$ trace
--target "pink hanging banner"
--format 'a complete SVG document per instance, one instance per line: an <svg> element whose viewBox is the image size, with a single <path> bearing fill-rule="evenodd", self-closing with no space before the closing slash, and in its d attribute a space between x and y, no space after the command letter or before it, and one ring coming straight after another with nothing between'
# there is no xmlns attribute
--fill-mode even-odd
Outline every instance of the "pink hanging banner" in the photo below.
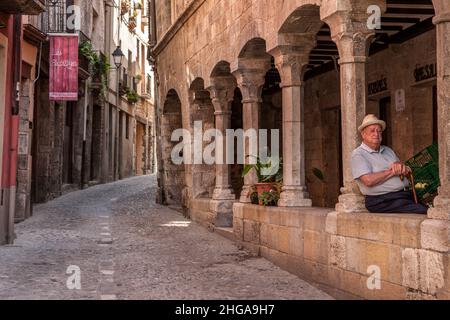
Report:
<svg viewBox="0 0 450 320"><path fill-rule="evenodd" d="M54 34L49 36L50 40L49 75L49 97L51 101L78 101L78 34Z"/></svg>

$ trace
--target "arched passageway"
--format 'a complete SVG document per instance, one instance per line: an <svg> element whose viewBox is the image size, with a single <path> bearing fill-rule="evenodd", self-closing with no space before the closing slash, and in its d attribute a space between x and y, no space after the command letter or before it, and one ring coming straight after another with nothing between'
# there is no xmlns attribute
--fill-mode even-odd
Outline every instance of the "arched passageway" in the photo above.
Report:
<svg viewBox="0 0 450 320"><path fill-rule="evenodd" d="M173 148L180 142L172 141L172 134L175 130L183 128L182 121L182 104L176 91L172 89L167 94L164 104L161 124L162 146L164 190L163 194L164 198L163 204L181 206L182 204L182 195L185 185L185 164L174 164L172 157ZM183 152L182 150L178 156L183 157Z"/></svg>
<svg viewBox="0 0 450 320"><path fill-rule="evenodd" d="M202 157L206 147L215 141L213 139L207 140L203 139L204 134L215 128L215 122L214 107L210 96L210 92L204 88L204 79L198 78L192 82L189 92L190 109L191 113L190 120L190 128L193 138L198 140L202 138L202 141L192 142L192 159L198 158L188 168L188 175L190 180L192 180L192 198L211 198L215 187L215 164L207 163Z"/></svg>

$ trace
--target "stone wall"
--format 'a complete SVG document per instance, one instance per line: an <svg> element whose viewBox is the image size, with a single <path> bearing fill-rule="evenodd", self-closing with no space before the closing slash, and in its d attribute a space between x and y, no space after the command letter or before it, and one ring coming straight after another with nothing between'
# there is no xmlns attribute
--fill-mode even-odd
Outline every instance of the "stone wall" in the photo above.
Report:
<svg viewBox="0 0 450 320"><path fill-rule="evenodd" d="M136 127L135 147L136 149L136 175L141 175L145 173L146 154L145 149L145 125L138 121L137 120Z"/></svg>
<svg viewBox="0 0 450 320"><path fill-rule="evenodd" d="M188 185L192 191L192 198L211 198L212 196L215 185L215 165L201 164L195 164L190 166L186 166L189 172L188 172L192 177L192 185ZM194 95L192 103L193 108L191 120L190 128L194 128L194 124L197 123L202 133L215 128L214 113L214 108L208 93L204 91L197 91ZM211 143L207 141L202 141L202 151ZM192 141L193 150L192 157L196 151L194 149L194 141ZM194 135L194 129L190 134Z"/></svg>
<svg viewBox="0 0 450 320"><path fill-rule="evenodd" d="M134 130L134 119L135 118L124 112L120 112L119 121L120 121L119 126L119 179L127 178L133 175L133 167L134 169L133 161L134 157L133 156Z"/></svg>
<svg viewBox="0 0 450 320"><path fill-rule="evenodd" d="M423 244L426 237L424 225L427 221L424 215L376 215L364 213L353 214L330 212L326 209L314 208L305 209L293 208L274 208L236 203L234 207L234 232L238 242L252 252L273 262L282 268L300 277L320 285L326 290L337 297L371 299L449 299L450 292L448 251L425 250ZM379 287L373 276L380 279ZM198 216L202 210L196 210Z"/></svg>
<svg viewBox="0 0 450 320"><path fill-rule="evenodd" d="M165 204L182 206L182 193L184 189L186 179L185 174L184 165L177 165L173 164L171 156L173 148L177 143L171 141L172 132L177 129L181 128L181 118L179 113L165 113L161 121L162 137L163 162L165 202Z"/></svg>
<svg viewBox="0 0 450 320"><path fill-rule="evenodd" d="M31 151L32 135L32 131L30 128L30 123L32 123L33 111L34 104L30 89L31 80L23 77L21 85L21 91L19 107L19 129L17 169L17 180L16 203L15 220L16 222L24 220L31 216L31 184L32 162Z"/></svg>
<svg viewBox="0 0 450 320"><path fill-rule="evenodd" d="M388 87L387 92L381 93L381 97L386 96L391 96L391 114L392 146L402 160L406 160L432 143L433 139L433 107L432 86L437 84L435 78L428 82L418 85L415 80L414 73L416 66L422 66L436 63L436 31L432 30L399 45L395 45L370 57L368 68L368 83L387 77ZM405 89L406 108L402 111L396 111L395 98L395 92L399 89ZM372 100L368 107L372 109L374 113L378 114L377 103L380 97L368 97Z"/></svg>
<svg viewBox="0 0 450 320"><path fill-rule="evenodd" d="M33 189L34 195L33 200L38 203L48 201L61 195L62 179L62 161L65 112L66 107L65 104L60 104L49 101L48 82L48 78L43 77L38 81L36 90L37 96L35 109L34 126L35 147L33 171Z"/></svg>
<svg viewBox="0 0 450 320"><path fill-rule="evenodd" d="M339 188L341 184L339 174L340 163L339 154L340 147L339 143L340 137L339 133L340 115L340 95L339 76L336 71L331 71L306 82L305 89L305 169L307 185L314 206L327 207L333 207L337 202L337 196L339 193ZM324 179L320 180L314 173L313 169L320 170L323 174Z"/></svg>
<svg viewBox="0 0 450 320"><path fill-rule="evenodd" d="M92 134L91 149L91 165L89 181L101 181L102 173L102 167L107 164L102 163L102 151L104 148L106 137L104 118L104 111L105 107L95 104L93 105L91 130Z"/></svg>

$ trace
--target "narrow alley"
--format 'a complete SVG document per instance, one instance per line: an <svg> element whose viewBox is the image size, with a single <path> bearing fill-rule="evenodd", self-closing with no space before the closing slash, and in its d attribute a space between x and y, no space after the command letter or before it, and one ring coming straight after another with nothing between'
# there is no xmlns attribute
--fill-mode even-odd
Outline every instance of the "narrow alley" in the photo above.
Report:
<svg viewBox="0 0 450 320"><path fill-rule="evenodd" d="M192 223L176 211L154 204L156 181L155 176L142 176L74 192L46 204L34 206L34 216L16 226L16 239L14 245L0 247L0 299L184 299L331 299L331 297L295 276L280 269L264 259L253 257L238 248L231 241ZM67 283L78 267L80 272L81 289L70 289Z"/></svg>

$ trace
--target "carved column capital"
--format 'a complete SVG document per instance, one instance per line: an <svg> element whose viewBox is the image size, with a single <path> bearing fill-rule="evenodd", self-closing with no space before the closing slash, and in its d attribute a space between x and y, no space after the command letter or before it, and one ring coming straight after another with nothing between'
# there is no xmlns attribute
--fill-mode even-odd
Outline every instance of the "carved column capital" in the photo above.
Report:
<svg viewBox="0 0 450 320"><path fill-rule="evenodd" d="M275 64L280 74L281 80L282 80L281 87L298 86L302 86L303 75L309 62L309 56L311 51L316 45L316 32L319 30L313 30L315 32L298 34L284 33L280 34L278 40L279 45L271 50L270 53L275 59Z"/></svg>
<svg viewBox="0 0 450 320"><path fill-rule="evenodd" d="M231 76L225 77L216 77L212 79L212 84L207 90L210 92L211 98L216 114L226 114L231 113L231 103L234 97L234 91L237 85L235 78Z"/></svg>
<svg viewBox="0 0 450 320"><path fill-rule="evenodd" d="M325 22L330 26L332 40L337 44L340 57L340 64L347 63L362 62L366 62L368 55L370 46L372 39L375 35L375 30L369 29L367 25L367 21L368 17L367 13L358 13L343 11L338 11L325 18Z"/></svg>
<svg viewBox="0 0 450 320"><path fill-rule="evenodd" d="M261 98L262 90L263 86L265 82L265 75L267 70L254 69L250 69L242 70L244 69L239 69L233 73L236 77L238 86L242 92L243 100L242 102L244 103L262 102Z"/></svg>
<svg viewBox="0 0 450 320"><path fill-rule="evenodd" d="M447 0L432 0L434 6L435 12L435 16L433 19L433 23L437 25L438 24L446 22L450 22L450 2Z"/></svg>
<svg viewBox="0 0 450 320"><path fill-rule="evenodd" d="M303 82L303 76L307 66L309 62L309 54L303 53L289 53L285 54L281 53L274 53L275 63L280 75L281 79L281 87L302 86Z"/></svg>

